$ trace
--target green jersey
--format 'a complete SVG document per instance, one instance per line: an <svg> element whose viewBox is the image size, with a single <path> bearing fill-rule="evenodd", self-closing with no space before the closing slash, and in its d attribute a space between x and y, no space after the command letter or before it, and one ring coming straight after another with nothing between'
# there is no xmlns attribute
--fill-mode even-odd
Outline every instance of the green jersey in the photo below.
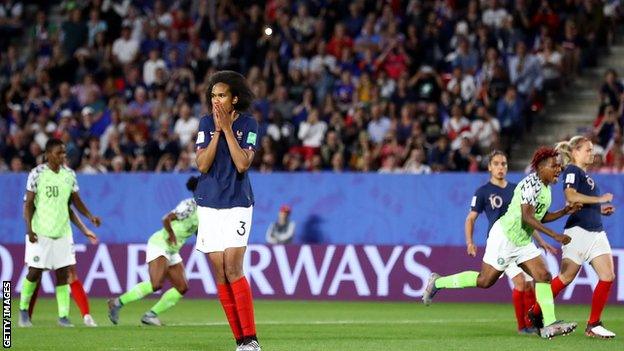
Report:
<svg viewBox="0 0 624 351"><path fill-rule="evenodd" d="M176 245L170 245L167 240L169 236L168 232L163 228L155 233L149 238L148 243L155 245L164 249L171 254L178 253L187 239L197 232L198 225L197 206L193 197L180 202L171 212L171 213L175 214L177 219L171 222L171 226L175 235L177 243Z"/></svg>
<svg viewBox="0 0 624 351"><path fill-rule="evenodd" d="M74 171L67 167L61 166L57 174L51 170L47 164L42 164L33 169L29 174L26 187L27 191L35 193L34 203L35 209L31 223L33 232L38 235L56 239L68 235L72 234L70 225L69 208L69 203L71 194L78 191L79 189Z"/></svg>
<svg viewBox="0 0 624 351"><path fill-rule="evenodd" d="M531 173L520 182L516 187L510 204L506 212L498 221L509 240L518 246L524 246L530 243L533 231L533 228L522 222L522 214L521 205L526 204L533 206L535 209L535 217L539 222L547 212L551 204L551 187L544 185L536 173Z"/></svg>

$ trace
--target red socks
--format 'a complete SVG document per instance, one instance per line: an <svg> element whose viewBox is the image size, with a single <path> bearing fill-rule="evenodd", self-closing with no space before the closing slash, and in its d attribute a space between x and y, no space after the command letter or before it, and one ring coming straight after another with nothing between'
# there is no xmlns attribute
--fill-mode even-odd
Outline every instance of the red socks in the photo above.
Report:
<svg viewBox="0 0 624 351"><path fill-rule="evenodd" d="M528 317L528 312L530 308L536 304L536 300L535 293L534 289L524 290L524 306L525 310L524 313L525 327L532 327L532 323Z"/></svg>
<svg viewBox="0 0 624 351"><path fill-rule="evenodd" d="M76 279L73 283L70 284L71 294L76 304L80 310L82 317L90 313L88 298L82 284L80 280Z"/></svg>
<svg viewBox="0 0 624 351"><path fill-rule="evenodd" d="M256 333L253 303L251 289L247 280L244 276L238 280L230 284L233 294L240 323L244 337L255 337Z"/></svg>
<svg viewBox="0 0 624 351"><path fill-rule="evenodd" d="M600 321L601 314L607 302L609 295L612 282L602 281L600 280L597 285L593 293L591 309L590 315L589 324L594 324Z"/></svg>
<svg viewBox="0 0 624 351"><path fill-rule="evenodd" d="M70 284L71 294L76 304L80 310L82 316L90 313L88 298L82 284L80 280L76 280ZM31 298L29 306L29 315L32 319L32 314L35 306L39 290L40 290L41 282L38 282L36 289Z"/></svg>
<svg viewBox="0 0 624 351"><path fill-rule="evenodd" d="M518 330L524 329L526 327L524 319L525 311L525 306L524 304L526 292L513 289L512 294L512 299L514 307L515 314L518 326Z"/></svg>
<svg viewBox="0 0 624 351"><path fill-rule="evenodd" d="M237 311L233 293L230 285L226 283L227 284L217 284L217 289L219 298L229 323L235 339L238 341L243 339L243 330L242 330Z"/></svg>

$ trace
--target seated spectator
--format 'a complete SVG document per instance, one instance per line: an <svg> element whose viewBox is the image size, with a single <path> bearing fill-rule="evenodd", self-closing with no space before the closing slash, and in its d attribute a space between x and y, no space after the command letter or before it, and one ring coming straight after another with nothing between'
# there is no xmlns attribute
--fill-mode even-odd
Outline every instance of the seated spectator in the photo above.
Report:
<svg viewBox="0 0 624 351"><path fill-rule="evenodd" d="M294 237L296 225L294 221L290 219L291 207L287 205L282 205L280 208L277 221L270 223L266 233L266 239L267 243L272 244L288 244L292 242Z"/></svg>
<svg viewBox="0 0 624 351"><path fill-rule="evenodd" d="M373 104L371 107L371 113L370 115L371 119L368 125L367 130L371 141L375 144L380 144L383 140L389 130L391 126L391 122L389 118L383 115L383 107L379 104Z"/></svg>
<svg viewBox="0 0 624 351"><path fill-rule="evenodd" d="M424 149L420 148L415 148L410 151L409 156L405 163L403 167L403 171L404 173L420 175L421 174L430 174L432 171L431 167L424 163L425 161L425 153Z"/></svg>
<svg viewBox="0 0 624 351"><path fill-rule="evenodd" d="M543 47L537 55L538 58L542 66L544 81L544 88L547 90L556 91L560 90L562 82L563 67L562 64L562 56L559 51L555 48L553 40L549 37L545 37Z"/></svg>
<svg viewBox="0 0 624 351"><path fill-rule="evenodd" d="M298 133L298 137L303 147L303 153L307 159L317 152L318 152L321 145L324 139L327 128L327 123L319 119L319 113L317 109L313 109L308 115L308 119L300 124Z"/></svg>
<svg viewBox="0 0 624 351"><path fill-rule="evenodd" d="M174 131L178 137L181 147L184 148L188 143L193 143L199 126L199 119L194 116L192 116L192 112L190 107L187 103L183 103L179 110L178 120L175 122Z"/></svg>

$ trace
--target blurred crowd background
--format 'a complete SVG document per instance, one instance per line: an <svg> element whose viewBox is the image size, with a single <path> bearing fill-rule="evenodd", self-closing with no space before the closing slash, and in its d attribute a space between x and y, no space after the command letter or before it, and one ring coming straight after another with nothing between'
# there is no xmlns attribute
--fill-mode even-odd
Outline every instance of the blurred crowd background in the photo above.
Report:
<svg viewBox="0 0 624 351"><path fill-rule="evenodd" d="M3 101L0 107L0 172L24 172L43 161L43 147L49 138L60 138L66 143L69 166L83 173L146 171L167 172L195 172L194 141L200 118L208 113L205 103L207 78L217 70L235 70L244 74L257 98L249 111L259 123L259 143L253 167L257 172L338 171L424 174L445 171L478 171L486 168L486 156L494 147L510 152L513 144L528 134L552 97L575 86L575 79L602 55L608 55L621 23L620 1L594 0L524 0L294 1L149 1L145 0L27 1L0 0L0 89ZM605 72L595 124L586 128L602 157L596 167L605 172L623 171L622 135L624 88L616 71Z"/></svg>

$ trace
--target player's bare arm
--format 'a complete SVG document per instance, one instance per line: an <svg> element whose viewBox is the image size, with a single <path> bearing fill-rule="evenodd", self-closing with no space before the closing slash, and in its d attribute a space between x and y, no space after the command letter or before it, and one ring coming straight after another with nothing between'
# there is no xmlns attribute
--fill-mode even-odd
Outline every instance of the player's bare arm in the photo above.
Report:
<svg viewBox="0 0 624 351"><path fill-rule="evenodd" d="M567 202L572 203L577 202L585 204L599 204L608 203L613 200L613 194L610 193L606 193L600 196L591 196L579 193L576 189L569 187L564 190L564 194Z"/></svg>
<svg viewBox="0 0 624 351"><path fill-rule="evenodd" d="M551 237L557 241L565 245L570 242L570 237L565 235L558 234L545 226L539 221L535 217L535 208L528 204L521 204L522 212L522 221L528 225L532 228L541 232Z"/></svg>
<svg viewBox="0 0 624 351"><path fill-rule="evenodd" d="M76 214L74 210L70 207L69 209L69 213L71 222L75 224L83 234L87 237L91 244L97 244L99 240L96 234L86 226L79 216Z"/></svg>
<svg viewBox="0 0 624 351"><path fill-rule="evenodd" d="M216 130L213 135L207 147L197 150L196 159L198 170L202 173L207 173L211 168L215 158L216 154L217 147L219 140L220 136L222 132L218 126L217 122L215 121Z"/></svg>
<svg viewBox="0 0 624 351"><path fill-rule="evenodd" d="M554 221L566 215L571 214L576 212L582 208L582 204L577 202L573 203L571 203L567 205L563 208L557 211L553 212L547 212L544 216L541 221L542 223L546 223Z"/></svg>
<svg viewBox="0 0 624 351"><path fill-rule="evenodd" d="M178 219L176 215L176 214L171 212L164 216L162 220L163 226L166 231L167 231L168 235L168 239L167 239L170 245L177 245L177 240L174 232L172 227L171 226L171 222Z"/></svg>
<svg viewBox="0 0 624 351"><path fill-rule="evenodd" d="M476 257L477 249L476 245L475 245L473 240L474 232L474 228L475 222L479 215L479 213L475 211L470 211L467 216L465 222L465 237L467 249L467 253L469 256Z"/></svg>
<svg viewBox="0 0 624 351"><path fill-rule="evenodd" d="M82 200L78 192L72 192L71 197L71 203L75 206L78 211L86 217L97 227L99 227L101 223L101 219L98 217L93 215L88 209Z"/></svg>
<svg viewBox="0 0 624 351"><path fill-rule="evenodd" d="M29 242L33 243L37 242L37 235L33 232L32 227L32 219L34 214L35 208L34 203L35 193L27 190L26 195L26 200L24 204L24 216L26 224L27 232L28 237L29 235Z"/></svg>

